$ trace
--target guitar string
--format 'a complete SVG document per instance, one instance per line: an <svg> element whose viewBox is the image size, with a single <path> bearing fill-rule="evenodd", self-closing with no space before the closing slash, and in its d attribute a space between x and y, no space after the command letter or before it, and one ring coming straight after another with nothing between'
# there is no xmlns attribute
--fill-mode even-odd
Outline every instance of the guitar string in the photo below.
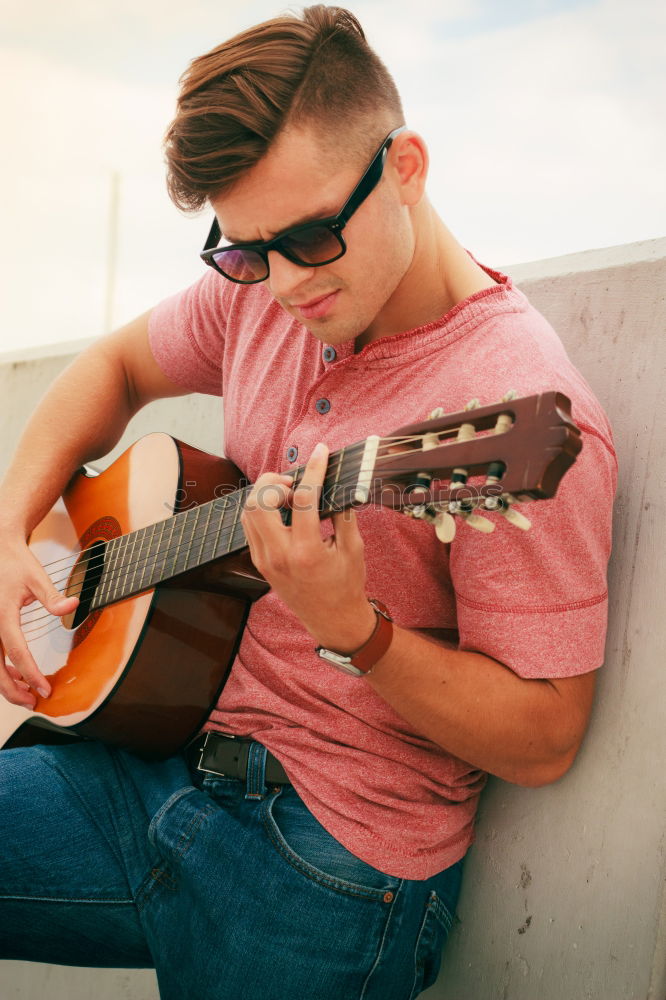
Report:
<svg viewBox="0 0 666 1000"><path fill-rule="evenodd" d="M133 568L133 576L143 564L145 572L145 566L152 561L152 569L155 570L160 562L165 563L167 559L175 555L174 566L180 549L186 546L191 549L196 543L200 543L200 551L203 551L207 538L214 534L219 533L218 544L227 541L238 528L237 521L230 529L220 531L219 527L209 528L198 534L194 534L184 543L178 543L174 549L172 545L173 537L173 530L165 548L160 550L159 544L163 539L161 535L158 541L158 548L154 551L149 551L131 562L121 565L112 573L104 578L104 582L108 591L121 578L129 576L129 570ZM34 617L28 617L44 610L40 604L37 608L30 606L39 602L34 601L20 613L24 618L24 625L34 625L42 619L54 616L47 612L38 614ZM402 454L413 454L413 448L402 453L388 452L383 455L378 454L377 459L394 459ZM336 486L344 487L357 481L356 474L341 478ZM77 596L81 599L98 589L100 580L89 588L84 588ZM58 583L67 578L69 567L61 567L65 572L65 576L53 579L54 584ZM229 510L240 503L235 500L232 505L227 505L223 512L223 520ZM230 496L237 496L244 492L249 493L252 487L248 486ZM79 561L79 568L96 556L91 555L85 559ZM161 526L162 533L166 524L171 523L168 518L161 522L155 522ZM64 560L60 559L45 565L53 565ZM35 630L25 629L26 634ZM298 469L294 479L297 481ZM418 435L413 439L418 439L422 435ZM150 583L145 589L151 589ZM211 557L207 562L217 557ZM410 440L408 439L395 439L399 440ZM184 572L186 568L178 572ZM62 558L72 558L68 556ZM75 560L71 565L75 565Z"/></svg>
<svg viewBox="0 0 666 1000"><path fill-rule="evenodd" d="M46 570L50 567L56 567L59 563L63 563L69 559L69 564L61 567L53 572L68 572L77 562L78 557L69 553L66 555L45 563L42 568ZM365 442L362 445L352 446L345 454L341 460L327 470L327 480L331 478L332 474L336 472L340 465L344 463L349 455L355 450L361 447L365 447ZM251 489L251 484L232 493L208 502L214 504L218 504L231 497L238 496L244 492L248 493ZM300 466L294 473L294 482L298 482L298 476L305 468ZM350 479L342 479L337 484L333 483L334 486L343 485L349 485ZM171 515L176 517L180 516L185 517L189 511L178 511ZM80 560L79 565L84 566L86 562L95 557L90 554L86 559ZM407 438L395 438L395 442L402 443L411 440ZM378 453L378 458L387 457ZM135 531L145 530L143 527ZM225 510L229 509L230 505L228 504ZM164 523L162 522L155 522L158 524ZM64 580L64 577L59 578ZM53 582L60 582L56 580ZM164 520L168 521L168 518Z"/></svg>
<svg viewBox="0 0 666 1000"><path fill-rule="evenodd" d="M47 620L59 617L51 614L40 606L38 615L23 622L24 635L33 635L40 632ZM101 606L103 608L119 600L154 588L159 581L149 581L145 583L141 582L141 585L134 590L112 596L110 600L105 601ZM95 590L95 586L84 590L77 596L81 599L86 597ZM186 571L187 567L172 574L174 576ZM156 559L153 563L153 570L159 565ZM238 547L235 551L246 548L245 544ZM204 561L210 562L215 556Z"/></svg>
<svg viewBox="0 0 666 1000"><path fill-rule="evenodd" d="M214 505L219 505L233 497L237 497L239 500L233 500L231 504L227 503L224 508L217 507L224 517L229 510L243 501L243 494L249 494L252 488L252 484L229 493L197 506L193 509L205 507L208 504ZM70 560L69 565L63 566L53 572L69 572L73 566L77 564L77 556L72 557L71 553L57 559L43 564L42 568L46 570L50 567L54 567L58 564ZM361 447L357 445L348 449L342 459L327 469L327 474L326 478L329 479L346 460L352 451ZM186 511L176 511L170 516L177 517L186 518L193 508L191 508ZM298 483L299 479L299 474L303 472L305 467L302 466L295 470L293 478L294 483ZM347 485L354 480L349 478L340 480L332 485ZM79 565L82 566L95 557L92 553L86 559L80 560ZM159 521L154 524L171 523L169 518L165 518L164 521ZM152 526L149 525L142 528L136 529L136 533ZM59 582L65 577L61 577L59 581L55 577L51 577L54 582ZM356 474L360 467L356 468ZM127 537L125 535L115 537ZM108 541L113 542L115 538ZM131 534L135 532L130 532L126 534ZM149 558L150 553L146 554ZM362 447L365 447L364 442Z"/></svg>
<svg viewBox="0 0 666 1000"><path fill-rule="evenodd" d="M381 442L392 442L387 445L382 444L377 453L377 459L402 457L416 449L409 449L400 453L391 452L390 448L419 440L425 435L405 436L383 437ZM347 461L348 457L356 451L365 448L366 442L364 441L345 449L342 457L335 465L331 464L327 469L327 480L340 465ZM72 558L71 553L43 564L42 568L46 569ZM209 502L215 503L228 497L239 494L245 490L251 490L251 484ZM456 432L459 428L447 429L437 432L439 437ZM305 470L305 466L301 466L293 472L295 483L299 474ZM62 568L70 569L77 562L75 557L70 565ZM178 510L173 516L186 513ZM386 453L382 454L380 449L386 449ZM286 471L283 475L290 475Z"/></svg>
<svg viewBox="0 0 666 1000"><path fill-rule="evenodd" d="M52 632L56 631L62 627L59 617L46 613L39 619L34 619L28 624L34 624L41 619L41 624L34 628L23 628L24 636L31 636L26 640L29 643L45 638ZM145 590L153 589L149 585ZM102 610L108 605L103 605ZM47 619L51 619L50 623ZM141 594L141 591L136 592Z"/></svg>
<svg viewBox="0 0 666 1000"><path fill-rule="evenodd" d="M179 541L177 545L173 547L173 527L165 547L160 549L160 543L164 541L164 527L172 522L167 518L162 521L156 523L153 527L160 525L160 536L157 540L158 547L154 550L150 548L144 553L139 552L137 558L129 562L123 560L112 574L107 572L104 581L108 588L124 575L128 575L131 569L135 575L143 565L144 569L152 561L153 567L157 568L158 562L173 557L175 561L181 548L187 546L190 550L196 543L200 543L200 550L204 548L206 541L212 534L219 533L218 544L228 540L232 532L238 531L237 522L228 530L220 530L219 526L210 527L207 520L205 531L199 533L195 533L185 542ZM38 601L33 601L22 612L26 625L38 619L28 617L42 608L31 607ZM68 578L70 567L61 567L57 572L63 572L63 577L52 576L54 585ZM355 482L357 478L353 477L349 479L342 478L337 485L343 487ZM223 521L229 511L240 504L236 500L223 510ZM97 556L93 553L86 558L79 561L79 569ZM83 590L79 593L79 597L85 597L89 591ZM398 456L393 453L388 457L394 458ZM130 535L123 535L116 538L126 538ZM139 545L140 550L146 536ZM252 487L247 487L245 491L249 492ZM92 588L98 587L100 580ZM151 543L155 540L153 535Z"/></svg>
<svg viewBox="0 0 666 1000"><path fill-rule="evenodd" d="M365 447L365 442L362 442L348 448L336 465L331 464L327 469L327 478L352 454L361 447ZM251 490L252 484L247 485L249 486L242 487L220 497L207 501L211 503L221 502L229 497L236 496ZM44 564L42 568L46 569L66 560L71 558L70 554L63 556ZM296 482L300 473L304 473L305 467L300 465L293 473L293 481ZM183 515L187 513L186 511L176 511L173 516ZM73 560L69 568L76 563L76 559ZM284 475L288 475L291 473L285 472Z"/></svg>
<svg viewBox="0 0 666 1000"><path fill-rule="evenodd" d="M194 535L190 538L173 546L173 530L163 550L158 547L163 538L159 538L157 551L149 551L126 563L119 566L117 571L113 572L104 578L108 591L121 578L126 578L132 569L135 576L140 568L152 563L153 570L161 563L172 557L176 560L181 549L190 549L198 543L201 551L207 539L219 533L217 544L221 545L229 540L235 532L242 530L236 518L233 525L220 531L218 526L211 527L207 525L203 532ZM38 602L34 601L21 612L25 625L33 625L45 618L54 617L40 605L31 607ZM341 478L336 485L343 488L358 482L357 470L350 475ZM96 585L83 589L79 595L80 599L85 598L99 586L99 580ZM223 523L228 511L240 505L236 500L222 511ZM59 583L68 578L67 567L60 567L66 571L62 578L53 580L54 584ZM171 523L169 517L162 522L156 522L162 526ZM88 559L81 560L80 566L94 558L89 555ZM247 494L251 490L249 486L243 489ZM25 629L25 634L35 630ZM37 617L27 617L32 614ZM150 589L149 585L144 589Z"/></svg>
<svg viewBox="0 0 666 1000"><path fill-rule="evenodd" d="M40 612L36 617L28 618L24 621L24 625L37 625L37 629L33 628L24 630L26 635L38 631L42 626L36 624L44 619L57 617L45 611L40 604L36 609L29 606L21 613L25 615L33 614ZM170 546L171 538L165 549L161 550L158 549L156 553L148 553L144 558L135 560L127 565L136 567L152 559L152 566L153 570L157 568L159 560L163 556L165 561L173 553L174 549ZM190 547L197 542L201 542L201 552L205 544L205 539L215 532L215 528L193 536L188 543ZM109 576L105 582L110 591L110 583L116 583L118 579L127 575L127 566L122 566L118 572ZM233 533L237 529L233 526L229 532L220 532L220 537L218 542L226 541ZM92 591L94 592L100 581L89 589L85 589L78 595L80 599L87 596ZM139 593L143 589L147 590L155 586L155 583L150 583L144 587L143 585L134 593ZM204 561L209 563L216 556ZM247 546L243 545L238 547L235 551ZM177 572L185 572L188 567L184 567L184 569ZM135 567L134 575L137 571ZM179 547L177 545L176 553ZM179 574L173 573L174 576ZM32 604L38 603L33 601ZM118 600L117 596L114 600Z"/></svg>

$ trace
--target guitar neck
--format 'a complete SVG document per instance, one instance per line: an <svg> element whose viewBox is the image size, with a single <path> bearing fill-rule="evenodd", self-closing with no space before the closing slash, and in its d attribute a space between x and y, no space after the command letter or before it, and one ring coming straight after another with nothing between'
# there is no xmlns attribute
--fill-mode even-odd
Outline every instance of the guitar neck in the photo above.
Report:
<svg viewBox="0 0 666 1000"><path fill-rule="evenodd" d="M89 608L94 610L149 589L192 569L244 549L248 545L240 518L252 487L248 485L208 502L174 514L170 517L92 547L88 560L88 571L96 581L95 594ZM373 435L364 441L330 454L319 506L319 517L325 518L354 504L366 502L370 495L379 438ZM301 465L291 473L295 486L299 485L306 467ZM289 523L291 511L285 508L281 512L284 522Z"/></svg>

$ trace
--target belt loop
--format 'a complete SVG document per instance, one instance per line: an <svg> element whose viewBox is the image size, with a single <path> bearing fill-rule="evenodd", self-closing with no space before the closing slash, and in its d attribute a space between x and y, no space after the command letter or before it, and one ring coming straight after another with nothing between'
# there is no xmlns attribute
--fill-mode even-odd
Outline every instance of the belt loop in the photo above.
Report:
<svg viewBox="0 0 666 1000"><path fill-rule="evenodd" d="M245 799L263 799L267 793L267 789L265 783L265 777L267 750L261 743L253 741L248 748L246 787Z"/></svg>

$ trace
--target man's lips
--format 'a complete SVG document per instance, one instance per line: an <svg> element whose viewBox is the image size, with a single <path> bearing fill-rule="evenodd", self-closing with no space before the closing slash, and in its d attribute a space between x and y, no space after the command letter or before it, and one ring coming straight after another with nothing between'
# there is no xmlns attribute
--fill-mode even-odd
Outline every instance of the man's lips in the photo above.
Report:
<svg viewBox="0 0 666 1000"><path fill-rule="evenodd" d="M304 319L320 318L326 314L332 307L338 294L338 290L316 297L303 303L291 303L292 308L296 309Z"/></svg>

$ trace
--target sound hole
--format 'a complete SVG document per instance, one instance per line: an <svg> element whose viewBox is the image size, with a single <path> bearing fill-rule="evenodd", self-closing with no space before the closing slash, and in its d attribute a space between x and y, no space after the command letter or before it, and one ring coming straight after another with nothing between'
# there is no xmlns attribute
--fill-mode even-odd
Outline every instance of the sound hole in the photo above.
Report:
<svg viewBox="0 0 666 1000"><path fill-rule="evenodd" d="M89 614L92 603L103 572L106 543L98 540L82 552L74 567L65 591L65 596L75 596L79 598L79 604L75 611L61 618L64 627L71 629L77 628Z"/></svg>

